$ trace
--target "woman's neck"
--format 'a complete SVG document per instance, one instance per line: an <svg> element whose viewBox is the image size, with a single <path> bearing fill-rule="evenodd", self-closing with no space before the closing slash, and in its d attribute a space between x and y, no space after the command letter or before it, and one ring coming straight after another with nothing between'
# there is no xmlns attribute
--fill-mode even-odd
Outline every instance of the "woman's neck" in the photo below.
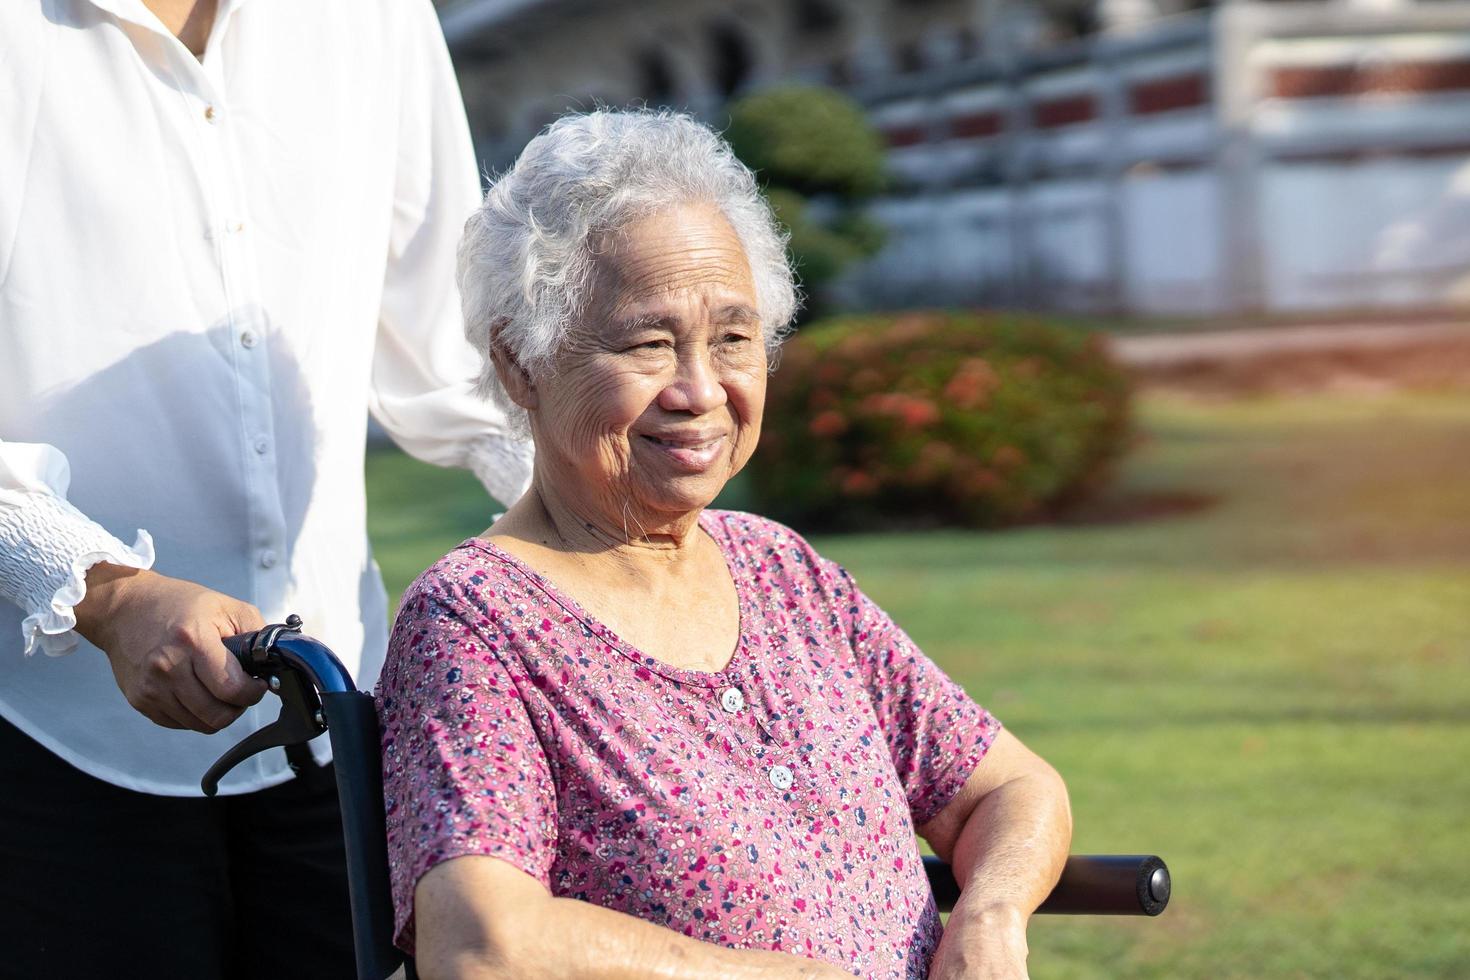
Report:
<svg viewBox="0 0 1470 980"><path fill-rule="evenodd" d="M739 633L739 598L729 568L713 538L699 530L697 513L689 517L687 533L629 534L586 517L553 494L545 494L538 481L487 534L502 549L520 559L632 647L667 664L686 669L716 671L724 669L737 646Z"/></svg>
<svg viewBox="0 0 1470 980"><path fill-rule="evenodd" d="M525 531L531 531L543 547L617 566L622 569L659 567L688 560L700 542L697 512L669 520L650 521L646 515L637 515L628 507L618 516L616 507L592 507L563 494L537 480L520 503L527 505L521 513L515 514ZM523 510L519 504L513 511Z"/></svg>

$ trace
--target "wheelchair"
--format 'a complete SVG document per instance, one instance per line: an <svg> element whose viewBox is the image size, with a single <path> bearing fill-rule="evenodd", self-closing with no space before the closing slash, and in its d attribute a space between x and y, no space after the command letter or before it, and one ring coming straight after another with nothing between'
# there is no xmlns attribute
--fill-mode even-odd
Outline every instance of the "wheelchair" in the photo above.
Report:
<svg viewBox="0 0 1470 980"><path fill-rule="evenodd" d="M327 732L332 747L346 850L357 980L387 980L401 969L408 980L417 980L412 960L393 945L394 917L390 890L378 720L372 695L357 690L348 671L325 644L304 634L300 618L292 615L285 622L224 640L247 673L265 680L282 703L278 720L256 731L226 752L201 779L206 796L214 796L222 777L242 761L266 749L299 745ZM1158 916L1168 906L1172 888L1168 867L1153 855L1073 855L1068 858L1060 879L1037 913ZM948 866L932 855L923 862L940 911L950 911L961 892Z"/></svg>

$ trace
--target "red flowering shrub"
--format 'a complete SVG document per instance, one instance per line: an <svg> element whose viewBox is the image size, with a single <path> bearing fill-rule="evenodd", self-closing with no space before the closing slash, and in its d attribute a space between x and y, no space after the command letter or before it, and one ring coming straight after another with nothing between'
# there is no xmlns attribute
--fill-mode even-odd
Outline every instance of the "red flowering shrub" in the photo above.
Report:
<svg viewBox="0 0 1470 980"><path fill-rule="evenodd" d="M1022 315L927 312L845 318L811 324L788 342L770 385L761 446L748 471L763 512L809 527L939 524L989 526L1046 516L1100 486L1128 442L1128 381L1098 337Z"/></svg>

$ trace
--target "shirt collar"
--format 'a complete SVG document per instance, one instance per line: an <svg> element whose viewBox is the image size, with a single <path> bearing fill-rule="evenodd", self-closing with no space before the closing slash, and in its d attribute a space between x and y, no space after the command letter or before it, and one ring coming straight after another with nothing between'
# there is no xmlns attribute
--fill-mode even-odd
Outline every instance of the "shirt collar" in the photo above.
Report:
<svg viewBox="0 0 1470 980"><path fill-rule="evenodd" d="M154 13L144 4L143 0L85 0L90 4L121 19L159 33L170 33ZM216 25L223 23L250 0L219 0L215 17Z"/></svg>

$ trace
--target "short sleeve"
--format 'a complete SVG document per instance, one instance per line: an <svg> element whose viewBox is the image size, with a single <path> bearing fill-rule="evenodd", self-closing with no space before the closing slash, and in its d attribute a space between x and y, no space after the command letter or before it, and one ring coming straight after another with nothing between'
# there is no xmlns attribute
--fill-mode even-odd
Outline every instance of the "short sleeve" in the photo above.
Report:
<svg viewBox="0 0 1470 980"><path fill-rule="evenodd" d="M477 618L452 599L417 585L405 599L397 618L377 693L381 725L388 852L395 912L395 942L410 953L414 947L413 899L417 882L432 867L458 856L481 855L503 859L547 885L556 847L556 796L549 763L511 671L472 623Z"/></svg>
<svg viewBox="0 0 1470 980"><path fill-rule="evenodd" d="M822 561L835 580L834 598L842 604L850 625L853 652L904 790L915 826L921 826L938 815L957 794L991 746L1002 725L938 667L889 616L861 591L848 573L837 564Z"/></svg>

